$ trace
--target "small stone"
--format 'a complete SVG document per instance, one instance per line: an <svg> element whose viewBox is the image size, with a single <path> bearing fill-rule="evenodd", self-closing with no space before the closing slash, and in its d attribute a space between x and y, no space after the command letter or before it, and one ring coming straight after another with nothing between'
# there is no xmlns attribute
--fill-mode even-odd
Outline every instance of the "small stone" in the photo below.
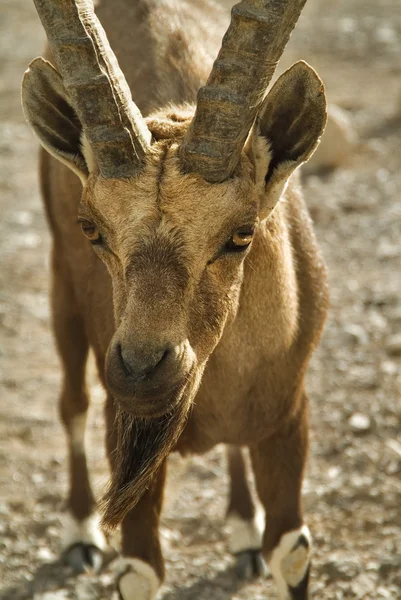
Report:
<svg viewBox="0 0 401 600"><path fill-rule="evenodd" d="M356 579L356 580L352 582L351 587L352 591L357 598L362 598L371 592L372 592L375 587L376 578L374 574L369 573L360 573Z"/></svg>
<svg viewBox="0 0 401 600"><path fill-rule="evenodd" d="M382 578L386 578L392 573L398 572L400 567L400 558L394 557L385 557L382 561L380 566L379 573Z"/></svg>
<svg viewBox="0 0 401 600"><path fill-rule="evenodd" d="M394 597L391 592L382 586L379 586L377 590L377 597L380 598L391 599Z"/></svg>
<svg viewBox="0 0 401 600"><path fill-rule="evenodd" d="M31 474L31 479L33 483L38 484L43 484L45 480L45 475L44 477L43 473L35 472Z"/></svg>
<svg viewBox="0 0 401 600"><path fill-rule="evenodd" d="M350 417L348 422L350 426L352 431L359 434L368 432L371 428L371 422L370 418L366 415L361 413L355 413Z"/></svg>
<svg viewBox="0 0 401 600"><path fill-rule="evenodd" d="M383 373L387 375L393 375L397 374L398 370L398 365L394 362L389 360L385 360L381 362L380 368Z"/></svg>
<svg viewBox="0 0 401 600"><path fill-rule="evenodd" d="M345 341L353 344L357 343L363 345L368 343L368 336L364 328L357 324L346 324L343 328Z"/></svg>
<svg viewBox="0 0 401 600"><path fill-rule="evenodd" d="M99 582L100 580L102 586L104 587L108 587L113 585L115 580L115 575L111 573L103 573L99 575Z"/></svg>
<svg viewBox="0 0 401 600"><path fill-rule="evenodd" d="M396 306L391 308L388 312L388 317L392 322L397 324L401 324L401 306Z"/></svg>
<svg viewBox="0 0 401 600"><path fill-rule="evenodd" d="M28 226L32 224L33 220L33 215L31 212L25 211L17 211L13 213L12 214L10 220L13 223L24 226Z"/></svg>
<svg viewBox="0 0 401 600"><path fill-rule="evenodd" d="M37 557L40 561L47 562L51 562L55 560L55 556L49 548L45 547L42 547L38 549L37 553Z"/></svg>
<svg viewBox="0 0 401 600"><path fill-rule="evenodd" d="M379 311L373 310L369 313L368 317L369 325L371 325L373 329L377 332L385 332L387 328L387 318L380 313Z"/></svg>
<svg viewBox="0 0 401 600"><path fill-rule="evenodd" d="M308 490L303 493L303 505L306 511L310 510L311 509L316 505L320 498L319 493L315 490Z"/></svg>
<svg viewBox="0 0 401 600"><path fill-rule="evenodd" d="M77 600L97 600L98 596L98 590L96 586L89 580L78 580L75 587L75 591Z"/></svg>
<svg viewBox="0 0 401 600"><path fill-rule="evenodd" d="M397 456L401 458L401 443L394 439L388 439L386 442L387 447L389 447Z"/></svg>
<svg viewBox="0 0 401 600"><path fill-rule="evenodd" d="M361 389L376 389L379 385L377 377L375 368L369 365L355 365L349 367L349 374L352 380L353 384L357 387Z"/></svg>
<svg viewBox="0 0 401 600"><path fill-rule="evenodd" d="M401 356L401 334L396 334L389 337L386 342L386 349L388 354L392 356Z"/></svg>
<svg viewBox="0 0 401 600"><path fill-rule="evenodd" d="M382 241L380 244L377 252L379 259L386 260L399 257L401 251L399 245L393 244L387 241Z"/></svg>
<svg viewBox="0 0 401 600"><path fill-rule="evenodd" d="M0 502L0 516L6 516L10 514L10 509L6 502Z"/></svg>
<svg viewBox="0 0 401 600"><path fill-rule="evenodd" d="M341 552L338 552L333 555L331 560L326 563L319 569L323 574L328 576L329 580L353 580L360 572L362 567L358 559Z"/></svg>

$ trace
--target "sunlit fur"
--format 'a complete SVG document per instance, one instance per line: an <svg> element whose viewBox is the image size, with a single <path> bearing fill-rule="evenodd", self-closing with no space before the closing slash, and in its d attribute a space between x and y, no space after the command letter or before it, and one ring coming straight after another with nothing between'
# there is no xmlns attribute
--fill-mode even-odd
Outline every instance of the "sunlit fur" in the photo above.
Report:
<svg viewBox="0 0 401 600"><path fill-rule="evenodd" d="M261 115L248 139L233 177L220 184L210 184L194 173L183 173L179 146L193 114L196 91L205 80L217 47L218 9L208 2L102 0L98 11L140 110L146 117L154 139L139 177L129 180L103 179L99 174L90 148L81 135L79 146L68 150L82 155L86 167L80 178L44 151L41 156L41 185L53 237L53 309L55 334L65 370L64 422L88 408L84 387L84 367L89 344L95 352L100 378L107 388L107 443L112 470L110 486L104 504L104 525L114 527L122 521L124 553L138 557L137 538L149 549L149 562L161 581L164 570L157 530L162 498L165 456L174 448L182 453L207 451L219 442L250 447L258 492L267 513L278 516L267 524L262 550L268 557L284 532L302 526L301 485L307 450L308 400L303 386L308 360L318 341L327 310L326 276L295 169L311 155L325 126L325 104L322 84L309 66L299 63L270 95L273 111ZM169 343L174 359L157 376L136 381L125 375L120 361L122 349L132 358ZM226 245L236 230L254 226L253 242L245 252L226 252ZM72 465L71 495L77 499L84 484L89 487L85 461ZM88 220L97 227L105 243L92 246L82 233L76 217ZM43 103L43 129L47 128L46 112L50 101L57 101L50 80ZM85 516L93 510L93 497L88 493L79 510ZM37 92L27 81L23 100ZM40 125L34 130L41 137Z"/></svg>
<svg viewBox="0 0 401 600"><path fill-rule="evenodd" d="M177 441L206 362L219 340L227 321L232 322L236 314L243 275L243 260L246 253L220 254L227 241L238 228L248 224L260 227L257 220L259 199L252 177L253 167L245 155L234 179L216 186L205 182L195 175L181 175L177 142L174 138L157 142L139 179L128 182L101 180L95 173L91 175L82 198L80 214L96 223L109 248L95 245L95 251L107 265L113 282L115 318L118 338L134 334L136 343L146 343L161 331L166 339L187 340L187 367L184 371L184 379L172 395L169 390L153 390L142 399L138 393L121 396L120 404L126 411L118 417L119 439L119 467L113 476L106 520L113 525L131 508L150 475L149 465L154 469ZM296 328L295 318L288 313L288 320L293 320L292 329ZM288 310L295 316L296 310L289 305Z"/></svg>
<svg viewBox="0 0 401 600"><path fill-rule="evenodd" d="M150 341L160 330L167 339L188 340L191 352L186 376L174 394L166 394L163 389L144 396L128 394L117 399L123 411L116 417L119 435L117 467L112 476L105 520L109 525L116 525L134 504L154 471L178 440L206 363L226 327L224 345L216 351L216 359L224 351L226 367L217 379L225 381L230 368L240 391L230 401L235 407L236 421L229 420L233 407L227 406L222 392L218 405L196 401L196 411L207 424L196 434L202 437L201 445L209 446L208 439L218 441L216 434L228 442L240 437L244 444L266 434L266 422L252 422L254 407L242 402L241 397L260 377L273 387L262 401L266 405L288 387L288 372L294 372L293 386L303 373L298 370L310 350L309 344L315 335L314 329L305 328L305 323L324 311L325 295L322 296L322 307L311 306L299 324L299 300L312 301L311 297L302 298L302 287L314 283L309 274L302 283L297 280L292 237L308 234L309 224L298 193L292 187L267 220L259 221L260 204L265 205L264 188L255 176L255 167L245 152L234 178L221 184L209 184L195 175L182 175L178 152L183 128L172 125L172 138L167 138L168 118L160 126L161 115L153 137L160 138L159 129L163 129L163 139L154 143L143 173L133 181L102 180L95 171L89 177L78 212L95 223L108 246L94 246L94 251L108 267L113 287L114 311L117 336L134 336L136 343ZM232 233L245 224L255 224L256 230L250 254L218 254ZM268 422L273 432L290 407L283 404L270 410ZM258 157L266 173L270 154L267 150ZM236 319L242 285L242 310L233 328L227 325ZM213 360L204 384L215 376ZM216 418L216 413L225 414L224 426ZM297 232L298 219L302 219L302 232ZM302 267L304 257L298 256L298 268ZM262 366L270 362L269 373ZM259 322L265 323L262 336ZM294 412L298 409L288 397ZM321 267L319 263L316 274L320 277ZM216 421L216 432L209 426ZM290 357L301 344L296 356Z"/></svg>

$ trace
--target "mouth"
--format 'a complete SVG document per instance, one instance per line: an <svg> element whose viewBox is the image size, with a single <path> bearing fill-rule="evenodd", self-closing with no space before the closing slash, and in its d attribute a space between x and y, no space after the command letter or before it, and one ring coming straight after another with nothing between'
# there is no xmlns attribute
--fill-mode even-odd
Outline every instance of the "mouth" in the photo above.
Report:
<svg viewBox="0 0 401 600"><path fill-rule="evenodd" d="M161 417L168 413L171 413L180 403L190 376L184 377L180 382L170 387L163 387L163 389L154 389L138 390L137 386L128 394L122 394L111 389L113 396L119 405L121 410L140 418L148 419Z"/></svg>
<svg viewBox="0 0 401 600"><path fill-rule="evenodd" d="M192 379L196 366L194 360L190 368L180 374L176 373L174 379L166 379L160 382L144 379L138 382L129 377L119 366L106 364L106 381L107 387L121 410L136 417L146 419L161 417L175 409L180 403L185 392L188 383Z"/></svg>

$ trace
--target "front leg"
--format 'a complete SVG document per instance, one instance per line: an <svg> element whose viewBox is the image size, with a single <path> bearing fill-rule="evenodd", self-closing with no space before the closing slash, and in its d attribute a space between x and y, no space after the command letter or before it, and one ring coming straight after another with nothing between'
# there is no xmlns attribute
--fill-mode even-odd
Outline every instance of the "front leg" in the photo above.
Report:
<svg viewBox="0 0 401 600"><path fill-rule="evenodd" d="M121 523L121 533L122 555L117 583L118 590L121 600L154 600L164 577L165 570L159 535L159 525L167 467L166 460L162 465L138 503L127 515ZM108 432L107 439L107 449L112 470L116 440L113 426L115 417L113 399L107 399L106 419Z"/></svg>
<svg viewBox="0 0 401 600"><path fill-rule="evenodd" d="M122 546L122 569L118 581L118 587L122 600L154 600L164 577L164 565L159 536L159 522L162 505L164 487L166 476L166 460L134 509L130 511L121 524Z"/></svg>
<svg viewBox="0 0 401 600"><path fill-rule="evenodd" d="M228 446L227 453L230 482L229 502L227 512L226 520L228 527L228 545L231 552L237 558L236 570L239 578L246 579L258 576L264 576L266 572L266 565L261 555L262 539L262 528L257 517L257 512L247 479L246 467L241 447Z"/></svg>
<svg viewBox="0 0 401 600"><path fill-rule="evenodd" d="M301 490L308 445L307 401L304 396L303 408L300 413L283 427L279 434L265 440L250 449L258 494L266 512L266 527L263 539L263 554L269 564L272 574L277 586L280 600L308 600L308 590L311 554L311 538L308 527L304 524L301 503Z"/></svg>

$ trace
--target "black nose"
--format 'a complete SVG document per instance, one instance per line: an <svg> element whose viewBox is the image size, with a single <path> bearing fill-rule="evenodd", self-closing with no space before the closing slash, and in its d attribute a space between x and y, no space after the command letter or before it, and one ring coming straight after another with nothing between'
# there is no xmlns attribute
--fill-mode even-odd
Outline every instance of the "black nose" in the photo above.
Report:
<svg viewBox="0 0 401 600"><path fill-rule="evenodd" d="M133 349L117 344L116 351L127 375L131 377L137 382L146 379L151 379L154 374L159 370L164 363L171 352L171 347L167 346L163 348L143 350L145 349Z"/></svg>

